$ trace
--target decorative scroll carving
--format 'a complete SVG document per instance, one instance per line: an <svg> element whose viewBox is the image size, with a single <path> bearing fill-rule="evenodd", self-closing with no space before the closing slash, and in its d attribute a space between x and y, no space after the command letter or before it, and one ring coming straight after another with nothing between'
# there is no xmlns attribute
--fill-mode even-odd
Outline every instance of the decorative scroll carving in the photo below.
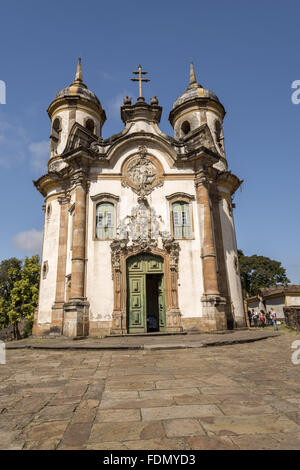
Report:
<svg viewBox="0 0 300 470"><path fill-rule="evenodd" d="M71 177L71 186L81 186L85 188L86 189L88 189L89 183L87 180L87 171L83 169L77 169L79 170L75 170Z"/></svg>
<svg viewBox="0 0 300 470"><path fill-rule="evenodd" d="M173 238L169 238L167 239L163 239L163 246L166 252L169 254L170 258L170 268L178 270L179 254L180 250L180 246L178 242L176 242Z"/></svg>
<svg viewBox="0 0 300 470"><path fill-rule="evenodd" d="M126 216L120 223L117 229L117 235L119 239L127 239L131 238L132 240L141 239L157 239L160 237L165 238L170 237L170 233L163 229L165 224L161 216L156 214L155 208L149 206L148 201L144 198L139 198L138 200L139 204L133 207L131 211L131 215Z"/></svg>
<svg viewBox="0 0 300 470"><path fill-rule="evenodd" d="M48 168L49 170L49 172L58 173L63 170L69 166L67 163L62 160L57 160L55 161L50 163Z"/></svg>
<svg viewBox="0 0 300 470"><path fill-rule="evenodd" d="M122 185L126 187L131 187L138 195L143 197L151 192L156 187L163 185L163 169L157 159L147 154L147 149L144 145L138 146L138 153L130 158L125 163L123 169Z"/></svg>

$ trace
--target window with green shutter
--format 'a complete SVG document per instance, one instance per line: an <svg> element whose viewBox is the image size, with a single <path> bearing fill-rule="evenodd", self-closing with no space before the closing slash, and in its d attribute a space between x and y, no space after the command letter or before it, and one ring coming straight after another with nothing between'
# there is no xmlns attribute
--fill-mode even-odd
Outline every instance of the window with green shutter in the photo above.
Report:
<svg viewBox="0 0 300 470"><path fill-rule="evenodd" d="M192 234L191 222L190 207L189 203L181 201L172 203L173 224L173 228L174 238L180 239L185 238L191 238Z"/></svg>
<svg viewBox="0 0 300 470"><path fill-rule="evenodd" d="M97 204L96 209L96 238L101 239L112 239L114 236L114 204L108 202L105 202Z"/></svg>

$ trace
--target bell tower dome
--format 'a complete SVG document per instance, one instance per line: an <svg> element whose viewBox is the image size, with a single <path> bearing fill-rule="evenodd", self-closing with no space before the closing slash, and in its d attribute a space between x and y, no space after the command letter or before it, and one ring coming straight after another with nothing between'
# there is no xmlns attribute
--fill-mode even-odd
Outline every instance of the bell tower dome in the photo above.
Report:
<svg viewBox="0 0 300 470"><path fill-rule="evenodd" d="M87 85L83 82L82 75L82 69L81 60L79 57L74 81L68 86L60 90L55 96L47 111L51 121L50 150L50 160L58 156L64 151L70 131L74 123L78 123L87 129L87 131L99 137L101 136L102 127L106 119L106 115L97 96L93 92L88 89Z"/></svg>

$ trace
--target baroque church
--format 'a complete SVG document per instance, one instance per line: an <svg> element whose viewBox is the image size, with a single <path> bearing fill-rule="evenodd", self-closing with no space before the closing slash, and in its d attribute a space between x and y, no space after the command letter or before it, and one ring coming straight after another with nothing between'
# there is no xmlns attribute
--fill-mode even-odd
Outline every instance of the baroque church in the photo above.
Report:
<svg viewBox="0 0 300 470"><path fill-rule="evenodd" d="M139 66L132 80L139 82L139 96L136 103L126 96L120 110L124 126L121 132L106 139L102 139L102 128L107 117L99 99L83 82L81 62L79 58L75 79L71 84L57 93L47 111L51 121L50 154L47 173L33 183L45 199L44 210L44 226L39 304L35 313L33 335L61 334L70 337L182 332L227 330L246 326L238 263L232 197L243 181L228 170L223 133L224 108L216 95L198 83L192 62L188 87L175 101L168 117L175 135L166 135L159 127L162 109L156 96L147 103L142 92L146 72Z"/></svg>

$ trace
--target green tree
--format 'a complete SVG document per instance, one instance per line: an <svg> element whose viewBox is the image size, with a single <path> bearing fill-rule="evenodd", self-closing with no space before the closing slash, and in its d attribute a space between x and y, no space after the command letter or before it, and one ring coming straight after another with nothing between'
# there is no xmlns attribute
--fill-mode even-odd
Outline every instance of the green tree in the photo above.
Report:
<svg viewBox="0 0 300 470"><path fill-rule="evenodd" d="M18 324L22 319L26 319L32 326L34 311L38 303L39 282L40 276L40 264L39 255L34 255L34 256L25 258L21 273L20 278L14 282L13 288L11 291L9 308L8 313L9 320L16 328L15 332L17 337L19 337Z"/></svg>
<svg viewBox="0 0 300 470"><path fill-rule="evenodd" d="M16 281L20 279L22 266L22 261L16 258L8 258L10 259L3 260L0 264L0 328L8 326L9 322L9 318L8 313L11 297L11 292L13 288Z"/></svg>
<svg viewBox="0 0 300 470"><path fill-rule="evenodd" d="M267 257L255 255L249 256L245 256L242 250L238 250L238 254L242 287L244 296L247 297L253 296L258 294L259 289L274 286L279 284L282 285L286 285L290 282L286 275L286 271L279 261L273 260Z"/></svg>

